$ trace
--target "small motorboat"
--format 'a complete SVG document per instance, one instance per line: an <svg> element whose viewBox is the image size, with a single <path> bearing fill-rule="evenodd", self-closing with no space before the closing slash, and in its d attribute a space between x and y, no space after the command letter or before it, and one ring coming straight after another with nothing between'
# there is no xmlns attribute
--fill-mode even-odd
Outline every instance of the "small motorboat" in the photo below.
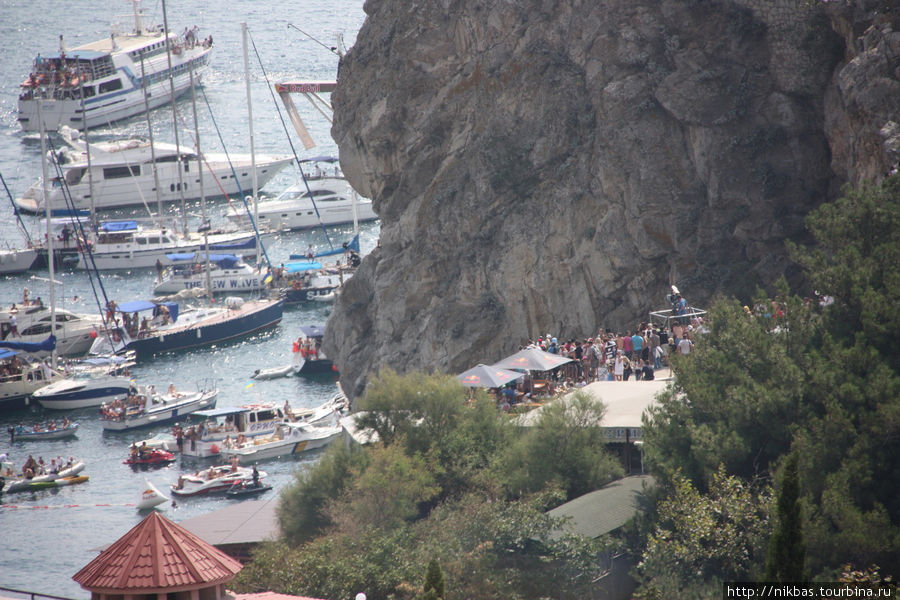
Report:
<svg viewBox="0 0 900 600"><path fill-rule="evenodd" d="M156 393L154 386L141 387L131 396L136 404L131 406L122 406L120 410L111 406L104 410L101 419L103 430L125 431L141 427L166 423L183 418L196 411L215 407L218 393L213 384L207 384L196 392L179 393L172 386L167 394Z"/></svg>
<svg viewBox="0 0 900 600"><path fill-rule="evenodd" d="M176 460L175 456L172 452L159 448L145 448L141 451L137 446L133 446L131 455L122 463L132 465L152 465L167 464Z"/></svg>
<svg viewBox="0 0 900 600"><path fill-rule="evenodd" d="M271 485L265 484L258 482L256 483L244 481L239 481L226 491L225 495L230 498L242 498L262 494L272 489Z"/></svg>
<svg viewBox="0 0 900 600"><path fill-rule="evenodd" d="M21 424L8 429L12 441L56 440L71 437L75 435L79 427L78 423L69 423L62 426L57 426L54 420L46 424L36 424L30 429Z"/></svg>
<svg viewBox="0 0 900 600"><path fill-rule="evenodd" d="M236 482L244 480L253 482L253 470L248 468L225 466L215 466L208 469L199 471L193 474L180 476L177 483L171 487L172 494L180 496L191 496L227 492ZM265 472L258 472L257 477L265 477Z"/></svg>
<svg viewBox="0 0 900 600"><path fill-rule="evenodd" d="M259 369L255 370L251 378L255 380L265 380L278 378L288 376L293 373L293 365L289 364L283 366L264 369Z"/></svg>

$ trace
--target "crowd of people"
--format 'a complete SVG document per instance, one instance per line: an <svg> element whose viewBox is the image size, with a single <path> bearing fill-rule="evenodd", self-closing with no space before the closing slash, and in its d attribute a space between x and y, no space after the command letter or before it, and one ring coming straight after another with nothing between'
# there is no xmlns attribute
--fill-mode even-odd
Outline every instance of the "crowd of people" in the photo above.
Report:
<svg viewBox="0 0 900 600"><path fill-rule="evenodd" d="M652 380L656 378L656 371L668 367L670 357L675 353L687 355L692 351L695 337L706 332L701 311L695 311L689 308L685 299L677 292L670 297L673 308L665 326L647 321L638 323L633 330L618 331L611 329L601 329L595 336L562 341L549 334L530 341L519 349L532 347L573 360L535 379L535 374L528 373L520 380L495 390L498 403L504 410L516 403L539 395L550 396L563 389L582 387L596 381L629 381Z"/></svg>

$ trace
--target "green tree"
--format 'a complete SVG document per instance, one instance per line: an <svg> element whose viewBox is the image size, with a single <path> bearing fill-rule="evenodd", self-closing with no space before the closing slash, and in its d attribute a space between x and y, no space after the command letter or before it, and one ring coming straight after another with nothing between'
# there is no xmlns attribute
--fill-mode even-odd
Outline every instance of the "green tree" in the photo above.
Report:
<svg viewBox="0 0 900 600"><path fill-rule="evenodd" d="M653 596L652 589L662 593L662 597L721 597L721 581L751 578L758 575L758 567L765 553L765 542L769 529L769 514L771 507L771 492L766 488L758 489L727 473L721 467L713 476L708 493L702 493L687 479L676 473L671 495L660 503L658 520L655 530L649 539L638 569L647 596Z"/></svg>
<svg viewBox="0 0 900 600"><path fill-rule="evenodd" d="M436 559L432 559L428 564L423 590L423 594L420 596L420 600L443 600L445 597L445 587L444 576L440 566Z"/></svg>
<svg viewBox="0 0 900 600"><path fill-rule="evenodd" d="M318 462L305 470L298 470L292 483L282 492L276 512L283 537L290 544L297 545L313 538L326 528L333 524L327 512L328 505L341 494L352 479L353 473L361 470L368 462L368 455L359 448L338 443L330 445Z"/></svg>
<svg viewBox="0 0 900 600"><path fill-rule="evenodd" d="M420 515L419 506L437 496L440 490L430 467L420 455L407 455L399 445L374 447L370 453L370 458L364 469L358 472L339 500L333 503L328 511L331 521L341 523L344 531L372 528L392 529Z"/></svg>
<svg viewBox="0 0 900 600"><path fill-rule="evenodd" d="M441 444L444 438L455 429L457 421L465 406L465 390L455 377L438 375L429 376L418 372L401 375L390 369L384 369L370 382L365 395L357 404L361 414L357 419L358 426L375 430L384 444L388 446L402 439L409 452L426 453L432 446Z"/></svg>
<svg viewBox="0 0 900 600"><path fill-rule="evenodd" d="M528 427L500 459L507 487L514 497L537 492L550 485L559 486L570 499L596 489L623 474L623 470L618 460L608 452L602 422L605 411L603 404L582 391L577 391L565 400L544 406L542 414L535 425Z"/></svg>
<svg viewBox="0 0 900 600"><path fill-rule="evenodd" d="M803 540L797 454L790 454L785 465L777 500L777 527L770 543L766 567L766 577L767 581L788 582L802 581L805 577L805 544Z"/></svg>

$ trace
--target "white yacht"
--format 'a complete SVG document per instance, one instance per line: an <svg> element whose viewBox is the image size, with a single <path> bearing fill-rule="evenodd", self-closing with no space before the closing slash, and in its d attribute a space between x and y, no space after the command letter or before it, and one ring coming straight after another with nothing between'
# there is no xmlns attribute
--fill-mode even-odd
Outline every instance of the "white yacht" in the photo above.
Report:
<svg viewBox="0 0 900 600"><path fill-rule="evenodd" d="M105 270L144 268L154 267L158 260L161 265L166 266L173 264L168 254L198 252L204 247L207 240L200 233L190 232L185 235L177 235L174 230L163 227L146 228L135 220L103 222L90 244L92 261L86 261L83 255L77 263L77 268ZM252 250L257 245L253 233L243 232L216 232L207 234L211 251Z"/></svg>
<svg viewBox="0 0 900 600"><path fill-rule="evenodd" d="M19 408L25 405L27 398L40 388L63 377L62 373L53 370L48 366L16 351L0 347L0 415L4 410Z"/></svg>
<svg viewBox="0 0 900 600"><path fill-rule="evenodd" d="M370 221L378 218L373 209L371 200L359 197L346 180L335 163L337 159L329 157L321 157L300 162L315 162L329 164L324 169L318 165L306 177L306 182L301 180L273 199L260 201L257 208L250 207L250 211L257 211L259 227L274 230L302 229L350 223L354 223L354 207L357 221ZM246 209L233 207L225 214L230 220L242 225L251 222Z"/></svg>
<svg viewBox="0 0 900 600"><path fill-rule="evenodd" d="M81 314L58 308L55 315L55 326L52 333L56 336L56 352L62 356L79 356L87 354L103 326L102 318L98 315ZM11 342L41 343L45 341L51 333L51 312L49 307L31 305L14 311L8 310L0 311L0 340ZM16 323L17 333L12 333L10 318L16 314ZM32 353L38 356L47 356L49 351Z"/></svg>
<svg viewBox="0 0 900 600"><path fill-rule="evenodd" d="M265 279L268 271L247 264L242 258L232 254L210 254L207 262L205 253L168 254L168 259L174 263L165 268L159 281L154 288L155 294L174 294L186 289L207 288L207 268L209 273L209 279L213 292L247 292L258 291L266 288Z"/></svg>
<svg viewBox="0 0 900 600"><path fill-rule="evenodd" d="M34 392L33 397L43 408L61 410L99 406L105 402L126 398L133 385L131 376L126 369L135 364L132 360L117 357L116 359L102 358L88 359L83 363L75 367L61 379L42 387Z"/></svg>
<svg viewBox="0 0 900 600"><path fill-rule="evenodd" d="M60 50L44 56L36 55L30 73L22 83L18 104L18 119L24 131L40 131L37 113L37 98L43 99L41 110L45 130L55 131L62 125L91 129L143 113L146 109L141 87L147 88L150 109L169 103L171 99L170 74L167 53L167 36L171 53L171 67L176 97L190 88L191 67L195 78L199 77L208 65L212 48L211 37L205 41L199 39L199 31L189 31L186 36L170 32L166 35L160 26L147 26L138 7L140 0L132 0L134 11L134 30L130 33L111 32L109 37L71 49L66 48L60 35Z"/></svg>
<svg viewBox="0 0 900 600"><path fill-rule="evenodd" d="M61 133L68 146L58 151L52 158L60 164L64 176L52 178L47 193L52 211L77 210L97 210L144 205L155 206L158 201L169 203L181 200L183 190L185 200L199 199L202 179L204 192L209 198L240 194L252 189L253 162L249 154L203 153L202 157L188 146L157 142L151 143L143 137L91 143L89 149L78 131L64 126ZM255 161L258 186L262 187L294 160L286 156L257 155ZM43 178L39 178L14 203L23 212L44 214L45 210ZM155 177L159 179L159 199L157 199Z"/></svg>

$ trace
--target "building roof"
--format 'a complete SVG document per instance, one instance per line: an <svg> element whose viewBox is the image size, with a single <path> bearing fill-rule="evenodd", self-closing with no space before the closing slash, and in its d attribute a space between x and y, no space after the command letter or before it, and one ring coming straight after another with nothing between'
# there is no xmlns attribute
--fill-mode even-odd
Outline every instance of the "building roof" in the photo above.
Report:
<svg viewBox="0 0 900 600"><path fill-rule="evenodd" d="M548 514L553 517L571 517L562 530L555 531L552 537L559 539L565 532L595 538L621 527L640 510L640 499L644 484L650 485L654 481L650 475L636 475L617 480L595 491L576 498L549 511Z"/></svg>
<svg viewBox="0 0 900 600"><path fill-rule="evenodd" d="M186 529L167 519L154 511L72 577L85 589L93 592L108 593L136 592L143 594L178 591L207 587L229 581L243 568L240 563L201 539Z"/></svg>
<svg viewBox="0 0 900 600"><path fill-rule="evenodd" d="M217 546L253 543L277 539L280 533L276 513L278 497L266 500L255 500L236 503L219 510L182 521L180 525L208 543Z"/></svg>
<svg viewBox="0 0 900 600"><path fill-rule="evenodd" d="M602 402L607 407L600 426L609 429L642 428L642 416L645 410L654 404L656 395L663 390L671 383L671 379L657 379L649 381L638 381L618 382L614 381L594 382L567 394L554 402L569 403L575 392L581 391ZM544 407L553 403L549 403L521 415L515 420L518 426L531 426L536 424Z"/></svg>

